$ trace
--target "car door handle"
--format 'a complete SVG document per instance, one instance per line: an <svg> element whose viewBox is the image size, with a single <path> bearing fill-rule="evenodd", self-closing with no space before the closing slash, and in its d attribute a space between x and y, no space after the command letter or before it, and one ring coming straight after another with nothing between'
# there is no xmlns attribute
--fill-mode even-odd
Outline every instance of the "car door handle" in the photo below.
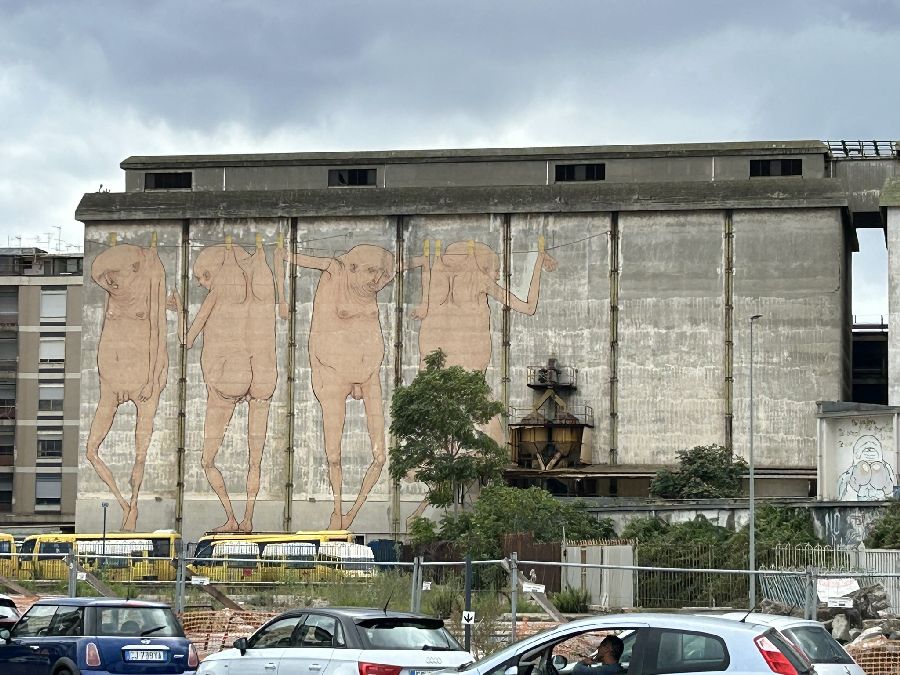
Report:
<svg viewBox="0 0 900 675"><path fill-rule="evenodd" d="M315 663L308 665L308 669L311 671L320 671L322 667L321 666L320 664Z"/></svg>
<svg viewBox="0 0 900 675"><path fill-rule="evenodd" d="M36 651L40 650L40 646L38 645L29 645L29 648L34 651Z"/></svg>
<svg viewBox="0 0 900 675"><path fill-rule="evenodd" d="M264 669L267 670L276 670L276 664L274 663L270 662L265 664Z"/></svg>

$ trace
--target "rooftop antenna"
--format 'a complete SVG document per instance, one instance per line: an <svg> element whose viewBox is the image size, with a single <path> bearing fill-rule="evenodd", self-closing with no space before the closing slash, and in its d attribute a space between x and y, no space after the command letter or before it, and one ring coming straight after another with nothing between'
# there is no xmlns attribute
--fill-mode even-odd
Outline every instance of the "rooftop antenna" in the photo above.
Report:
<svg viewBox="0 0 900 675"><path fill-rule="evenodd" d="M57 231L57 240L56 253L60 253L62 249L61 234L61 226L53 226Z"/></svg>

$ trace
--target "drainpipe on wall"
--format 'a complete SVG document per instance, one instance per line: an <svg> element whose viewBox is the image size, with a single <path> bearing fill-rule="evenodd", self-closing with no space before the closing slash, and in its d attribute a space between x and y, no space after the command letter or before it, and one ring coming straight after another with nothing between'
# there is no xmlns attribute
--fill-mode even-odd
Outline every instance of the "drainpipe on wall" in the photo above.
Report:
<svg viewBox="0 0 900 675"><path fill-rule="evenodd" d="M395 313L394 340L394 390L403 383L403 329L405 288L404 279L404 256L406 217L397 215L395 222ZM395 542L400 534L401 515L400 510L400 480L391 481L391 535ZM389 434L388 441L388 448L393 446L393 436Z"/></svg>
<svg viewBox="0 0 900 675"><path fill-rule="evenodd" d="M180 349L179 354L178 408L177 449L176 466L175 531L183 534L185 478L186 404L187 359L186 335L188 326L190 267L190 220L185 218L182 222L181 239L181 252L180 281L182 300L182 315L181 320L182 334L179 338Z"/></svg>
<svg viewBox="0 0 900 675"><path fill-rule="evenodd" d="M734 342L733 327L734 295L734 246L733 211L729 209L725 211L724 224L724 358L724 432L725 446L728 450L733 452L733 432L734 402L733 398L734 378Z"/></svg>
<svg viewBox="0 0 900 675"><path fill-rule="evenodd" d="M294 463L295 453L294 449L296 416L294 396L295 392L296 340L296 269L290 257L286 265L288 278L287 302L289 315L288 319L287 372L287 396L288 404L287 444L285 450L285 498L283 513L283 531L288 532L292 531L292 511L294 480ZM288 239L285 245L288 255L293 254L297 247L298 217L291 217L289 223L289 230ZM276 274L281 274L285 270L276 270Z"/></svg>
<svg viewBox="0 0 900 675"><path fill-rule="evenodd" d="M618 349L619 287L620 276L619 263L620 243L619 220L619 212L613 211L610 216L609 263L609 354L608 359L609 381L609 421L608 452L609 464L614 465L618 463L618 450L617 446L618 432Z"/></svg>
<svg viewBox="0 0 900 675"><path fill-rule="evenodd" d="M501 336L501 401L503 408L501 415L501 424L505 443L507 447L507 458L512 459L512 451L509 441L508 426L510 395L509 389L510 377L511 314L511 285L512 281L511 260L511 214L503 214L502 221L503 257L502 261L505 291L505 301L502 313Z"/></svg>

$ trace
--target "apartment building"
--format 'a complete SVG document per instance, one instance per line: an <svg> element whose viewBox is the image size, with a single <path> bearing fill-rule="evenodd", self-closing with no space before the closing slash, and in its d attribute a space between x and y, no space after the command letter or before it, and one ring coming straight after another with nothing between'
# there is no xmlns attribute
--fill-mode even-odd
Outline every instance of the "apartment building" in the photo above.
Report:
<svg viewBox="0 0 900 675"><path fill-rule="evenodd" d="M74 523L77 472L82 290L82 254L49 253L37 248L0 248L0 528L7 531L31 531L42 528L72 527Z"/></svg>

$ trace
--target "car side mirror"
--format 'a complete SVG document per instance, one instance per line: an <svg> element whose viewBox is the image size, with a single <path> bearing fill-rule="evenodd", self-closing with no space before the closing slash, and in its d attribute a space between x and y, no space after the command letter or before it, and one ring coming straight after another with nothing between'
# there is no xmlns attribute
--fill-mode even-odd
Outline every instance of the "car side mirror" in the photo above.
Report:
<svg viewBox="0 0 900 675"><path fill-rule="evenodd" d="M0 640L2 640L4 644L5 644L9 643L11 635L8 629L3 629L1 630L0 631Z"/></svg>
<svg viewBox="0 0 900 675"><path fill-rule="evenodd" d="M518 666L513 665L506 668L503 675L518 675L519 670Z"/></svg>
<svg viewBox="0 0 900 675"><path fill-rule="evenodd" d="M246 637L240 637L233 642L233 647L239 650L241 655L245 655L248 645Z"/></svg>
<svg viewBox="0 0 900 675"><path fill-rule="evenodd" d="M554 655L551 660L553 667L557 670L561 670L567 666L568 662L566 657L562 655Z"/></svg>

